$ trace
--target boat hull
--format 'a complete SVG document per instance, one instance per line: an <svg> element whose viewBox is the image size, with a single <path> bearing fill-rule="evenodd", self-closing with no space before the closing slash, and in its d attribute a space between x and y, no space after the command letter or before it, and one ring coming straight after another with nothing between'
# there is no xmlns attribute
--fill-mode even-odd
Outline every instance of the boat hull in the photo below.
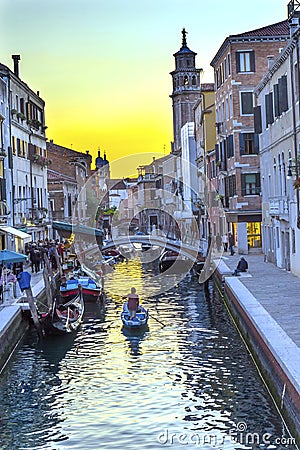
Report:
<svg viewBox="0 0 300 450"><path fill-rule="evenodd" d="M57 305L55 301L51 312L42 315L41 322L45 335L63 335L71 333L76 331L81 325L84 312L84 302L82 296L78 296L69 302Z"/></svg>
<svg viewBox="0 0 300 450"><path fill-rule="evenodd" d="M127 301L124 305L123 310L121 314L121 319L124 327L128 329L134 330L141 329L147 327L149 315L148 316L148 311L144 308L140 306L138 310L134 319L130 319L130 314L127 305Z"/></svg>

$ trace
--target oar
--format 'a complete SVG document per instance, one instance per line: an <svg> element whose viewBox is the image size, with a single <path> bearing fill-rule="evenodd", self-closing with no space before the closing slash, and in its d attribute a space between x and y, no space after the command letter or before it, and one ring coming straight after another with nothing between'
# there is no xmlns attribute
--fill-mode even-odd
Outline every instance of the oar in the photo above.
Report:
<svg viewBox="0 0 300 450"><path fill-rule="evenodd" d="M150 314L148 312L149 317L150 317L155 320L159 323L164 327L166 326L166 325Z"/></svg>

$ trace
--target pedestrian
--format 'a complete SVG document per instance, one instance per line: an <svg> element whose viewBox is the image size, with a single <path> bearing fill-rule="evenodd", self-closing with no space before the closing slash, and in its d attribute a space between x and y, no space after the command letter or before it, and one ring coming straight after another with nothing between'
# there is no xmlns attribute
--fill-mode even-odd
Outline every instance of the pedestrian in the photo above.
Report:
<svg viewBox="0 0 300 450"><path fill-rule="evenodd" d="M232 275L235 276L236 276L241 272L246 272L248 269L248 263L243 256L238 263L237 267Z"/></svg>
<svg viewBox="0 0 300 450"><path fill-rule="evenodd" d="M222 241L223 247L225 252L227 252L228 248L228 235L225 233L222 237Z"/></svg>
<svg viewBox="0 0 300 450"><path fill-rule="evenodd" d="M127 304L130 315L130 320L134 319L139 306L139 297L136 293L136 289L133 287L132 286L131 291L127 296Z"/></svg>
<svg viewBox="0 0 300 450"><path fill-rule="evenodd" d="M230 255L233 256L235 252L234 249L234 237L230 231L228 234L228 240Z"/></svg>

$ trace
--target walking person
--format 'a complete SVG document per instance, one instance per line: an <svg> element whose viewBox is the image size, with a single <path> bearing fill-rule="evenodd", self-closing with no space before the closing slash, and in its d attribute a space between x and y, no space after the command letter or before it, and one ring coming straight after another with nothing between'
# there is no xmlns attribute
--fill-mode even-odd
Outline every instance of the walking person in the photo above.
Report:
<svg viewBox="0 0 300 450"><path fill-rule="evenodd" d="M228 240L230 255L233 256L235 252L234 250L234 246L235 242L234 241L234 237L230 231L228 234Z"/></svg>
<svg viewBox="0 0 300 450"><path fill-rule="evenodd" d="M222 241L223 247L225 252L227 252L228 248L228 235L225 233L222 237Z"/></svg>

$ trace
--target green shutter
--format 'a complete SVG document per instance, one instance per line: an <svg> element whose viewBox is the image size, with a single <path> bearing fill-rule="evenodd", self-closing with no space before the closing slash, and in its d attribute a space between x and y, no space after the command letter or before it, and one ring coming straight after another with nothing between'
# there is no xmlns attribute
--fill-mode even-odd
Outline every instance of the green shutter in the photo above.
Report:
<svg viewBox="0 0 300 450"><path fill-rule="evenodd" d="M280 116L279 99L279 86L280 85L276 84L274 86L274 114L276 118Z"/></svg>
<svg viewBox="0 0 300 450"><path fill-rule="evenodd" d="M259 134L262 133L262 125L261 110L261 106L257 106L255 107L254 108L254 125L255 133Z"/></svg>
<svg viewBox="0 0 300 450"><path fill-rule="evenodd" d="M255 53L256 52L252 51L250 53L250 68L251 72L255 72Z"/></svg>
<svg viewBox="0 0 300 450"><path fill-rule="evenodd" d="M244 196L245 196L246 190L245 178L245 174L241 174L241 195Z"/></svg>
<svg viewBox="0 0 300 450"><path fill-rule="evenodd" d="M255 154L259 154L259 138L258 134L254 133L254 152Z"/></svg>
<svg viewBox="0 0 300 450"><path fill-rule="evenodd" d="M239 133L239 137L240 151L240 155L244 155L245 154L245 150L244 135L243 133Z"/></svg>
<svg viewBox="0 0 300 450"><path fill-rule="evenodd" d="M240 53L238 52L236 52L236 72L239 73L240 71Z"/></svg>

